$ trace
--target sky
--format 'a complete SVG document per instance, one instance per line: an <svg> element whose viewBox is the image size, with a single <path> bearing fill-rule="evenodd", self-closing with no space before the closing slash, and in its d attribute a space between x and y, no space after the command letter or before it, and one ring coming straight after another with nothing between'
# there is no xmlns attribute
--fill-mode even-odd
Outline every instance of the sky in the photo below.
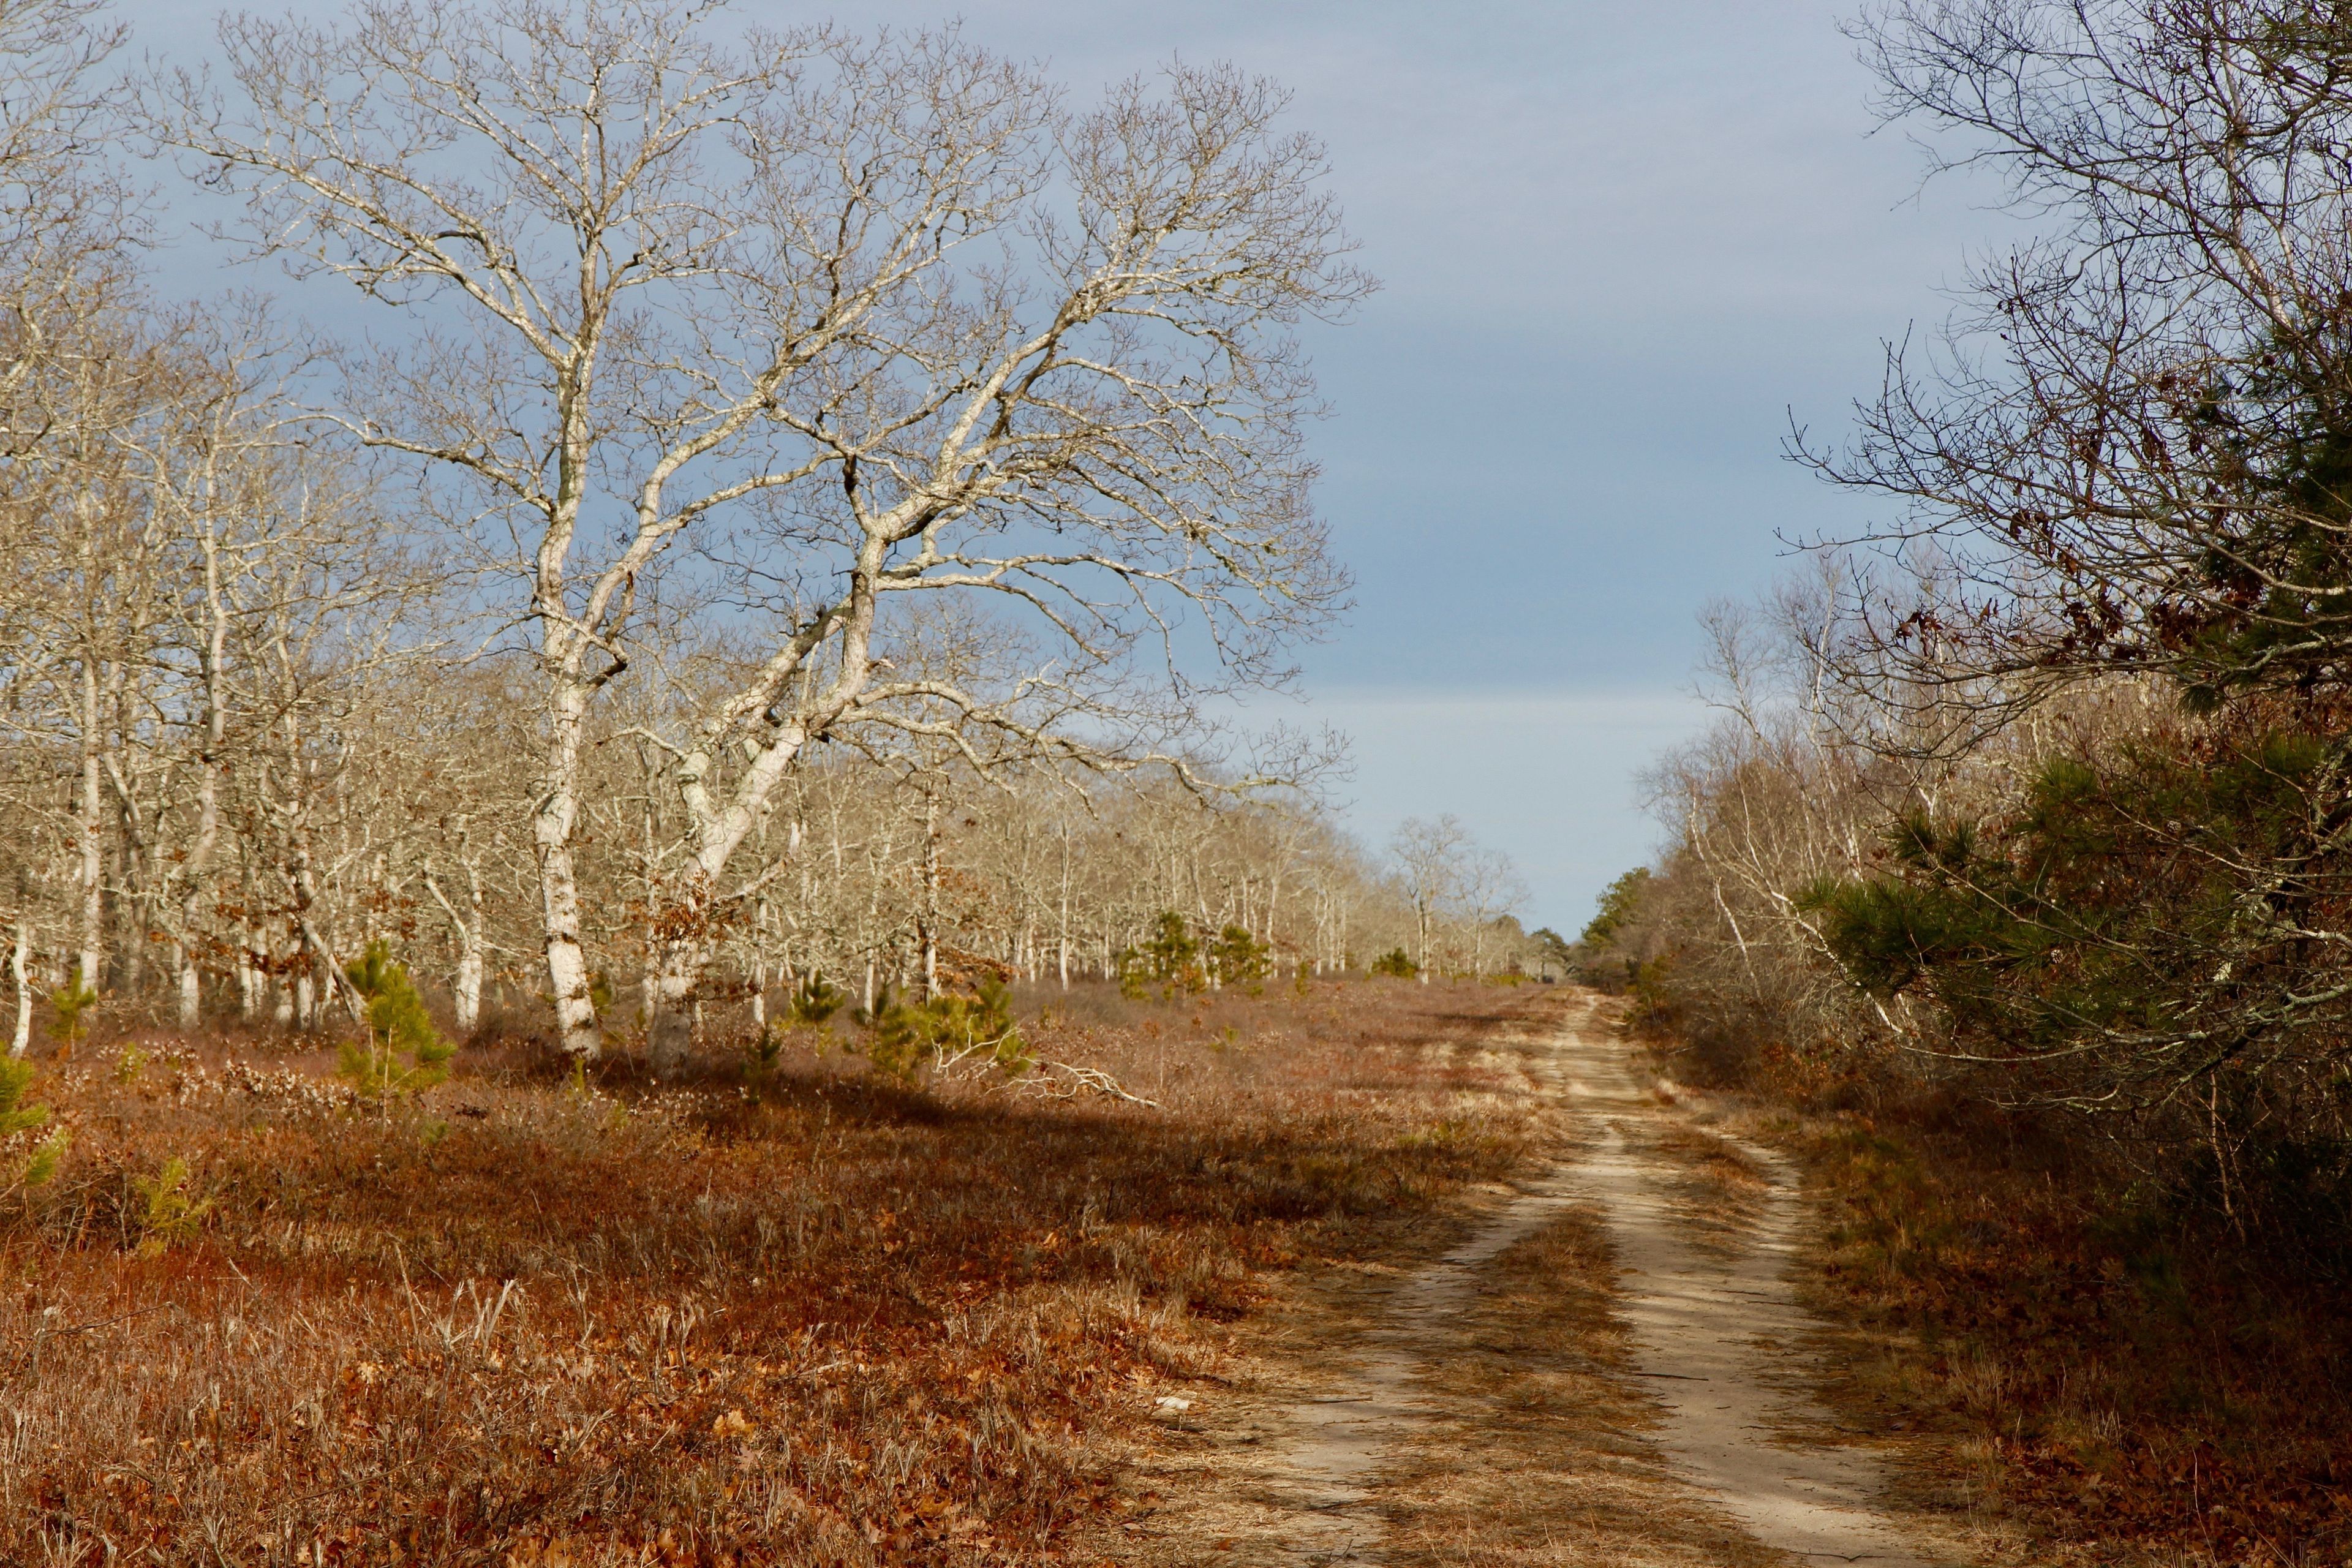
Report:
<svg viewBox="0 0 2352 1568"><path fill-rule="evenodd" d="M1607 881L1655 849L1636 776L1706 719L1690 689L1701 605L1757 592L1792 565L1783 541L1857 521L1857 509L1782 457L1791 416L1822 436L1843 433L1851 399L1875 387L1885 341L1945 315L1948 286L1992 232L1980 189L1919 185L1920 153L1900 132L1875 132L1869 79L1838 29L1842 8L1791 0L1192 0L1182 5L1094 0L870 0L855 9L739 0L736 15L770 25L822 19L922 26L961 16L969 39L1048 65L1078 97L1170 59L1228 60L1292 89L1291 126L1322 138L1364 264L1384 285L1354 321L1309 338L1332 416L1316 430L1323 510L1358 583L1355 610L1328 641L1306 650L1300 700L1260 700L1247 716L1333 724L1353 736L1355 773L1342 789L1354 831L1377 847L1405 816L1455 814L1483 843L1508 851L1531 891L1525 919L1574 934ZM144 47L181 58L205 50L213 4L131 0L118 8Z"/></svg>

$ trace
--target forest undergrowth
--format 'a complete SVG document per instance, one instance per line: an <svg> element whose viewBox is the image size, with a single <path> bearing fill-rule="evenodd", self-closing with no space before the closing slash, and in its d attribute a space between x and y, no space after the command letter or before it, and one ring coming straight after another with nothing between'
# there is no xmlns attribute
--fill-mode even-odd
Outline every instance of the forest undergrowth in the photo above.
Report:
<svg viewBox="0 0 2352 1568"><path fill-rule="evenodd" d="M2063 1117L2002 1108L1957 1089L1772 1047L1730 1061L1652 1035L1674 1073L1737 1097L1745 1110L1735 1121L1800 1155L1825 1213L1804 1266L1807 1302L1833 1324L1823 1357L1832 1401L1855 1434L1893 1442L1903 1455L1904 1502L1956 1523L1987 1563L2315 1568L2352 1560L2352 1279L2302 1237L2240 1231L2224 1215L2161 1203L2135 1183L2127 1167ZM1738 1188L1733 1155L1688 1150L1699 1181Z"/></svg>
<svg viewBox="0 0 2352 1568"><path fill-rule="evenodd" d="M803 1033L768 1071L710 1041L686 1079L653 1083L625 1053L571 1078L522 1041L461 1050L447 1081L390 1107L353 1100L324 1040L129 1035L83 1041L34 1083L71 1142L52 1181L6 1196L0 1333L0 1560L27 1563L1007 1563L1067 1562L1081 1527L1139 1505L1113 1456L1170 1392L1216 1375L1224 1345L1293 1269L1377 1250L1523 1158L1527 1139L1468 1060L1428 1049L1497 1028L1535 1004L1532 992L1370 981L1155 1004L1095 986L1021 996L1023 1030L1046 1056L1102 1069L1159 1109L1097 1097L1058 1100L994 1078L911 1088L877 1077L836 1032Z"/></svg>

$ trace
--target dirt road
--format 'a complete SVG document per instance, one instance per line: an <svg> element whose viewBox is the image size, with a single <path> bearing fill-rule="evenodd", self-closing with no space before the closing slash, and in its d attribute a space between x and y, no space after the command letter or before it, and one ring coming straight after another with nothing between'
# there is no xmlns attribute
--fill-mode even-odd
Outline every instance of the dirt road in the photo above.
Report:
<svg viewBox="0 0 2352 1568"><path fill-rule="evenodd" d="M1809 1326L1786 1272L1802 1216L1792 1174L1774 1153L1748 1143L1739 1147L1770 1175L1762 1218L1728 1257L1696 1247L1672 1215L1672 1173L1654 1151L1652 1124L1666 1113L1650 1084L1633 1071L1627 1049L1608 1032L1588 1024L1563 1036L1556 1060L1571 1101L1607 1127L1599 1151L1563 1177L1606 1213L1620 1269L1620 1312L1632 1324L1637 1373L1658 1384L1654 1393L1664 1414L1655 1441L1685 1478L1764 1545L1810 1560L1873 1564L1876 1568L1926 1568L1871 1502L1881 1483L1874 1458L1861 1448L1797 1446L1785 1435L1828 1417L1802 1391L1807 1372L1798 1342Z"/></svg>
<svg viewBox="0 0 2352 1568"><path fill-rule="evenodd" d="M1928 1568L1874 1505L1881 1479L1868 1450L1805 1445L1800 1434L1827 1419L1804 1392L1809 1369L1799 1342L1809 1325L1786 1271L1803 1215L1790 1171L1769 1152L1741 1146L1769 1188L1736 1235L1702 1237L1677 1207L1686 1172L1669 1153L1667 1135L1688 1113L1662 1101L1624 1044L1587 1002L1562 1026L1519 1041L1505 1057L1522 1091L1564 1111L1580 1148L1494 1205L1450 1252L1396 1279L1339 1288L1296 1337L1290 1374L1267 1380L1272 1398L1234 1399L1192 1427L1210 1449L1189 1473L1166 1478L1197 1500L1173 1510L1157 1533L1164 1546L1138 1561L1266 1563L1521 1562L1583 1564L1848 1563L1876 1568ZM1495 1302L1512 1294L1511 1258L1580 1224L1594 1236L1593 1297L1607 1330L1585 1324L1582 1346L1511 1334ZM1474 1545L1463 1522L1489 1533Z"/></svg>

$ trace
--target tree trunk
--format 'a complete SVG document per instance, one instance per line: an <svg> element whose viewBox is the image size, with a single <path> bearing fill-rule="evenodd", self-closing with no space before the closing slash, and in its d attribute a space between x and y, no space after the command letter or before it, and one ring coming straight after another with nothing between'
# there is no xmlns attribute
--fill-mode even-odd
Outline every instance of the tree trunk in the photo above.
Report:
<svg viewBox="0 0 2352 1568"><path fill-rule="evenodd" d="M10 1056L20 1058L28 1048L33 1008L32 994L26 973L26 963L29 952L29 924L21 915L16 922L10 961L10 970L16 991L16 1015Z"/></svg>
<svg viewBox="0 0 2352 1568"><path fill-rule="evenodd" d="M181 872L186 882L180 910L179 1026L184 1030L197 1029L201 1021L201 980L194 956L202 904L220 833L220 779L226 716L222 683L227 626L226 608L219 591L216 552L208 535L205 541L205 570L210 622L203 663L206 711L204 746L199 754L197 831Z"/></svg>
<svg viewBox="0 0 2352 1568"><path fill-rule="evenodd" d="M809 739L845 711L869 680L876 599L874 587L887 550L879 536L868 535L853 576L849 612L843 626L839 666L824 703L783 724L752 752L723 804L712 798L709 777L714 760L709 750L691 749L677 760L672 773L695 829L697 897L714 903L730 859L765 814ZM648 1024L656 1058L682 1051L692 1020L677 1016L691 1001L712 950L698 921L695 939L668 942L656 986L658 1009Z"/></svg>
<svg viewBox="0 0 2352 1568"><path fill-rule="evenodd" d="M190 943L184 940L175 944L178 975L178 1024L182 1031L194 1031L201 1024L201 977Z"/></svg>
<svg viewBox="0 0 2352 1568"><path fill-rule="evenodd" d="M468 854L469 836L461 818L458 835L458 850L467 883L468 902L463 914L450 901L429 868L423 877L424 885L448 919L458 939L459 957L453 979L452 990L456 1027L461 1035L469 1037L478 1028L485 965L485 941L481 884L478 869Z"/></svg>
<svg viewBox="0 0 2352 1568"><path fill-rule="evenodd" d="M924 900L919 930L922 1002L929 1003L937 994L937 935L939 870L939 840L936 795L925 794L925 830L923 872Z"/></svg>
<svg viewBox="0 0 2352 1568"><path fill-rule="evenodd" d="M544 762L541 800L532 823L542 898L545 964L554 1005L560 1049L577 1060L593 1060L601 1055L603 1043L580 934L580 903L572 840L578 808L578 778L581 738L589 690L584 683L570 679L559 684L551 698L551 732Z"/></svg>
<svg viewBox="0 0 2352 1568"><path fill-rule="evenodd" d="M79 822L79 950L77 985L85 990L97 991L102 979L103 905L103 838L100 818L101 805L99 731L99 677L95 662L85 656L81 667L82 702Z"/></svg>
<svg viewBox="0 0 2352 1568"><path fill-rule="evenodd" d="M703 942L690 935L663 944L659 963L648 974L648 1056L650 1065L658 1075L672 1076L683 1068L695 1037L695 991L706 957Z"/></svg>
<svg viewBox="0 0 2352 1568"><path fill-rule="evenodd" d="M754 917L753 969L751 1005L751 1024L755 1032L764 1034L767 1021L766 994L769 977L766 940L769 922L769 903L763 897L756 905Z"/></svg>
<svg viewBox="0 0 2352 1568"><path fill-rule="evenodd" d="M239 1016L242 1021L251 1023L258 1014L261 979L254 965L252 952L253 933L249 924L240 921L237 935L237 950L236 961L236 976L239 999Z"/></svg>
<svg viewBox="0 0 2352 1568"><path fill-rule="evenodd" d="M142 917L143 875L136 840L126 827L118 837L115 910L119 947L117 960L119 989L134 999L143 994L146 922Z"/></svg>
<svg viewBox="0 0 2352 1568"><path fill-rule="evenodd" d="M271 971L269 982L274 991L272 1013L274 1024L281 1030L294 1025L296 1015L295 984L290 970L284 967L290 955L282 951L278 941L273 937L270 943Z"/></svg>
<svg viewBox="0 0 2352 1568"><path fill-rule="evenodd" d="M478 1027L484 973L484 961L477 931L461 956L453 990L457 1030L461 1036L471 1037Z"/></svg>
<svg viewBox="0 0 2352 1568"><path fill-rule="evenodd" d="M485 965L481 889L478 872L469 858L463 860L468 885L468 905L462 915L441 888L437 878L429 868L423 875L423 884L450 922L458 941L459 954L451 986L456 1026L461 1036L470 1037L478 1026ZM461 824L458 842L461 858L467 849L467 837Z"/></svg>

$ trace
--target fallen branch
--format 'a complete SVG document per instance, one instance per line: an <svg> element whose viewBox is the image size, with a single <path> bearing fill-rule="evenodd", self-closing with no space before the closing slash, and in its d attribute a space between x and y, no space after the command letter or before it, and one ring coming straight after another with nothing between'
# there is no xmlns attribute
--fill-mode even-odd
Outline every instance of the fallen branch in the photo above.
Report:
<svg viewBox="0 0 2352 1568"><path fill-rule="evenodd" d="M1005 1077L986 1090L992 1094L1028 1089L1054 1099L1072 1099L1085 1091L1156 1110L1165 1110L1160 1102L1130 1092L1102 1069L1042 1058L1031 1058L1014 1076ZM953 1078L970 1080L985 1077L999 1068L997 1052L1010 1035L996 1039L975 1042L952 1053L935 1048L933 1079Z"/></svg>
<svg viewBox="0 0 2352 1568"><path fill-rule="evenodd" d="M1040 1058L1034 1064L1035 1071L1006 1085L1007 1089L1028 1085L1055 1099L1071 1099L1082 1092L1091 1092L1155 1110L1165 1110L1160 1102L1130 1092L1102 1069ZM1066 1075L1057 1079L1050 1075Z"/></svg>

